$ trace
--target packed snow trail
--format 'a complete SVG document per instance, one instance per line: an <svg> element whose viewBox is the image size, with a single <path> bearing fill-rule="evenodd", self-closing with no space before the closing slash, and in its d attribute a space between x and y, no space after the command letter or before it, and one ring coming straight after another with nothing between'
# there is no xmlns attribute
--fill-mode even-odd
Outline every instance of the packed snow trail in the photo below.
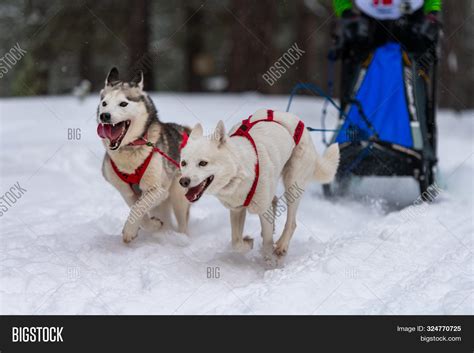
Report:
<svg viewBox="0 0 474 353"><path fill-rule="evenodd" d="M245 234L255 238L254 250L245 255L232 252L230 248L230 225L228 211L212 196L205 196L191 208L190 237L172 232L155 235L143 233L129 245L122 244L120 232L127 215L127 207L118 192L102 178L101 167L104 151L96 132L95 114L98 97L93 94L81 104L73 97L46 97L0 99L1 167L1 195L17 183L27 191L0 216L0 314L464 314L474 314L473 226L473 112L456 114L442 110L438 116L439 133L440 185L444 189L434 203L423 209L415 219L408 219L402 213L419 195L415 180L407 178L386 179L368 178L355 181L347 197L334 200L323 199L320 185L312 184L305 195L298 212L298 225L283 267L271 270L266 269L259 251L261 244L259 221L256 216L247 216ZM227 129L260 108L285 110L287 97L267 97L254 94L230 95L153 94L162 121L174 121L192 126L200 121L209 134L220 118L225 121ZM292 110L310 126L319 127L321 101L310 97L301 97L294 100ZM283 228L283 216L277 219L276 240ZM321 153L320 133L311 133ZM335 111L326 126L334 126Z"/></svg>

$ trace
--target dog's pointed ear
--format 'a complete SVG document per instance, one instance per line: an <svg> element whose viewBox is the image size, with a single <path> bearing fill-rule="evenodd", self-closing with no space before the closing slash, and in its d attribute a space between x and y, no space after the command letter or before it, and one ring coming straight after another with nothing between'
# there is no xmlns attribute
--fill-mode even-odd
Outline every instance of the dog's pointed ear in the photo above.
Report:
<svg viewBox="0 0 474 353"><path fill-rule="evenodd" d="M117 68L115 67L113 67L109 72L106 79L105 84L108 85L113 85L115 82L119 81L119 72Z"/></svg>
<svg viewBox="0 0 474 353"><path fill-rule="evenodd" d="M192 130L188 138L195 139L199 138L203 136L203 129L201 124L199 123L197 123Z"/></svg>
<svg viewBox="0 0 474 353"><path fill-rule="evenodd" d="M131 82L132 83L137 85L140 90L143 90L144 84L144 75L142 70L138 70L135 74Z"/></svg>
<svg viewBox="0 0 474 353"><path fill-rule="evenodd" d="M219 146L226 142L227 137L225 129L224 123L221 119L218 123L214 132L214 135L215 139Z"/></svg>

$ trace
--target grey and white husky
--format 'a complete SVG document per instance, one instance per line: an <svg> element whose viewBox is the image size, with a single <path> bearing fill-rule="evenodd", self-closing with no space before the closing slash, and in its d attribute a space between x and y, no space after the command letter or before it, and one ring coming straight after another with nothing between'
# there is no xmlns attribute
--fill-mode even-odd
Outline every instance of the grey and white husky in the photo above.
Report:
<svg viewBox="0 0 474 353"><path fill-rule="evenodd" d="M159 120L156 109L150 97L143 89L143 73L139 72L131 82L124 82L119 79L119 71L113 67L107 76L104 89L100 91L100 101L97 111L98 132L106 149L102 170L105 179L119 191L131 209L122 231L123 241L128 243L136 237L140 228L154 232L171 225L171 209L176 217L178 232L187 233L190 204L184 196L185 192L179 185L180 170L174 161L179 161L180 147L183 135L189 132L188 128L172 123L164 123Z"/></svg>

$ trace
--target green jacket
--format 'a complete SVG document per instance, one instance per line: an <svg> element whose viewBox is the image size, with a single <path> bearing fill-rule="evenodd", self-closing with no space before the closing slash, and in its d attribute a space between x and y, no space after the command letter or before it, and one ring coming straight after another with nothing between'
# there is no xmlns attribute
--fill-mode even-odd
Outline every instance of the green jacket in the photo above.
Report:
<svg viewBox="0 0 474 353"><path fill-rule="evenodd" d="M340 17L341 15L345 10L352 9L352 1L350 0L333 0L333 6L337 16ZM441 9L441 0L425 0L423 8L425 13L429 13L433 11L440 11Z"/></svg>

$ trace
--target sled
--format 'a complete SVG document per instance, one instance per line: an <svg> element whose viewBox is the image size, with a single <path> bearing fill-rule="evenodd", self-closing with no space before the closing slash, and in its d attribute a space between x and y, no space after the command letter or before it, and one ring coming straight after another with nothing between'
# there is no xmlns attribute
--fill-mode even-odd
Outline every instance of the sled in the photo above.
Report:
<svg viewBox="0 0 474 353"><path fill-rule="evenodd" d="M339 142L341 156L340 165L334 182L323 186L324 195L329 196L344 194L353 176L410 176L416 179L422 195L434 181L434 169L437 163L436 146L435 89L436 85L436 54L429 52L417 57L403 50L398 43L389 42L376 48L359 60L343 60L341 80L341 89L338 127L334 130L309 128L310 131L335 131L329 143ZM301 84L294 87L288 108L297 89L314 89L332 103L337 106L328 95L312 84Z"/></svg>
<svg viewBox="0 0 474 353"><path fill-rule="evenodd" d="M335 181L344 187L351 176L411 176L418 181L422 195L434 181L434 169L437 163L436 148L435 89L436 54L429 52L417 57L403 50L399 43L389 42L369 53L361 63L343 73L342 80L341 113L339 119L338 131L333 135L332 142L338 142L340 146L341 158L340 166ZM325 195L332 195L334 185L324 185Z"/></svg>

